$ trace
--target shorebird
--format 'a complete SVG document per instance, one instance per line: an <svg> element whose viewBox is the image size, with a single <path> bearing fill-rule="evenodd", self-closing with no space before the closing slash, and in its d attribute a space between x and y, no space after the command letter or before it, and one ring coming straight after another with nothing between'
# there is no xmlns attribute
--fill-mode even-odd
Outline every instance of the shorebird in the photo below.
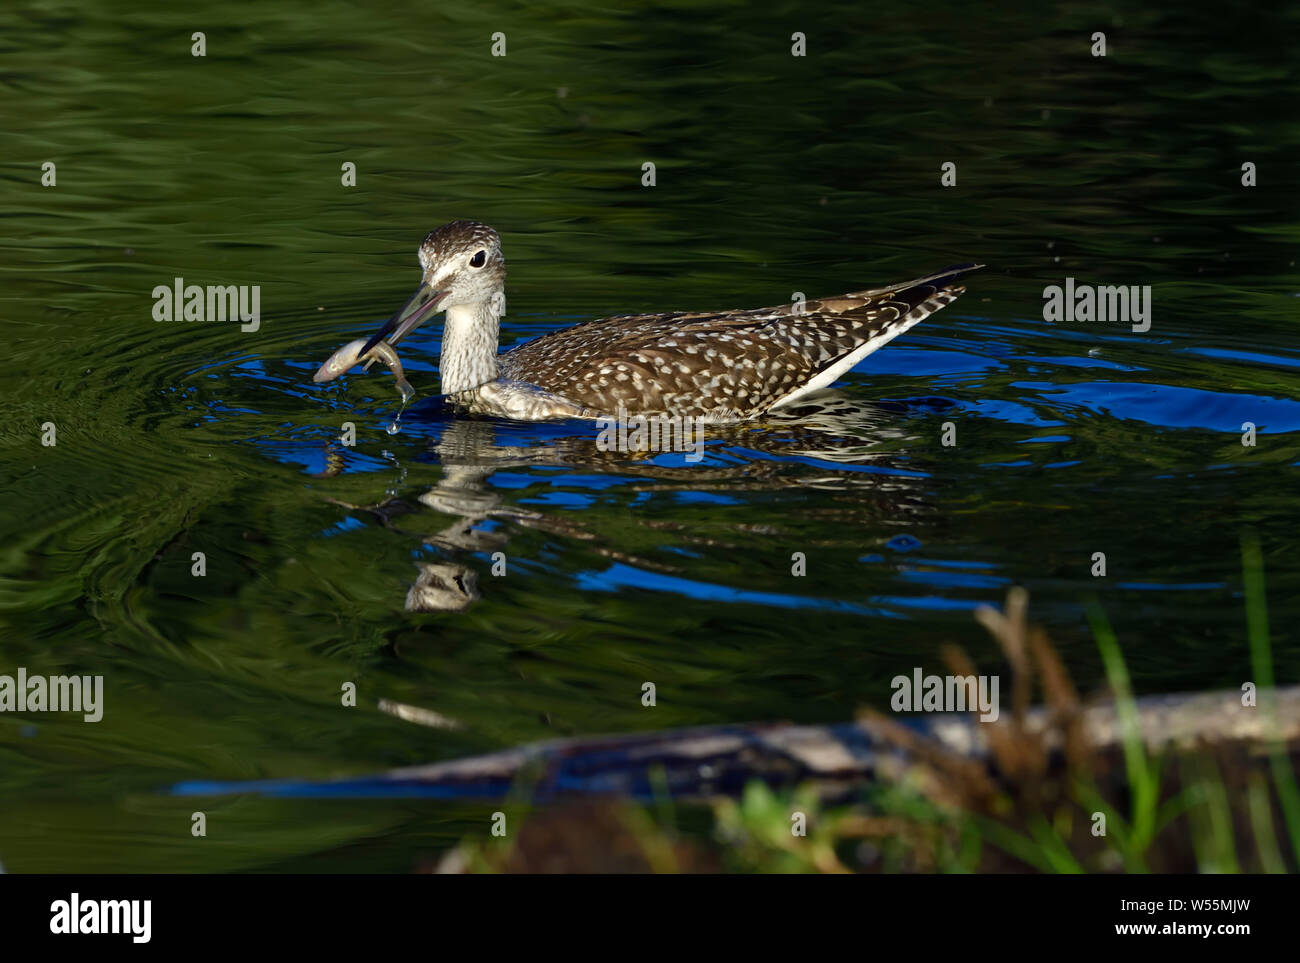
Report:
<svg viewBox="0 0 1300 963"><path fill-rule="evenodd" d="M749 310L624 315L595 320L547 334L498 355L499 324L504 308L505 265L499 234L485 224L461 220L440 226L426 236L417 251L422 274L417 292L361 347L352 346L351 357L364 359L383 339L394 346L438 310L446 314L440 361L441 389L454 406L476 413L524 421L612 416L617 413L695 417L720 423L752 419L826 387L874 351L956 299L965 289L953 281L984 265L964 264L913 280L824 299ZM318 380L336 376L323 368Z"/></svg>

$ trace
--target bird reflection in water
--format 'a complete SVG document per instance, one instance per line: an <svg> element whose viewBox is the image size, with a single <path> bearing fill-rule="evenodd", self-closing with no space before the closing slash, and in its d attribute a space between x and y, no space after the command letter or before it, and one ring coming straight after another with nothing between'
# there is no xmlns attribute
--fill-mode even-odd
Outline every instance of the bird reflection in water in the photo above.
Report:
<svg viewBox="0 0 1300 963"><path fill-rule="evenodd" d="M653 452L601 450L595 428L575 421L573 434L538 439L535 445L498 444L499 423L489 419L450 416L431 448L442 468L442 478L412 503L391 490L384 500L367 506L330 499L345 508L370 512L388 527L401 530L395 519L426 508L455 519L449 526L423 538L423 545L440 555L437 561L417 561L418 575L406 594L404 608L412 612L463 612L481 597L479 574L467 556L493 557L504 552L514 532L524 528L542 531L561 539L582 541L585 547L613 561L664 574L683 574L680 566L622 551L610 545L597 526L566 512L549 512L509 503L489 482L491 475L510 468L545 466L634 478L624 490L637 493L771 491L798 488L854 492L852 513L877 520L932 512L924 493L927 480L906 444L915 421L904 416L915 407L947 406L940 398L903 404L864 404L832 391L756 424L711 427L706 460L694 463ZM636 521L702 547L721 545L717 535L691 534L686 523L644 516ZM339 474L345 465L337 452L327 457L327 475ZM738 536L753 537L757 527L739 520L730 526Z"/></svg>

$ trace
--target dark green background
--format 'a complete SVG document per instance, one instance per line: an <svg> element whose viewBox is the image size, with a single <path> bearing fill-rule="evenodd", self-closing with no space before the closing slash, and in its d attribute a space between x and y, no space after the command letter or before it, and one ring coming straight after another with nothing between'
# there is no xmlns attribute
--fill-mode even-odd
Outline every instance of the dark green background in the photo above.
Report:
<svg viewBox="0 0 1300 963"><path fill-rule="evenodd" d="M1237 685L1249 678L1237 546L1248 528L1264 542L1279 681L1299 671L1296 534L1300 337L1297 333L1297 17L1286 5L945 4L369 4L264 2L203 7L17 4L0 11L0 175L4 232L0 272L0 671L103 673L106 718L93 726L67 715L0 716L0 861L12 871L409 870L486 823L496 804L169 798L177 780L344 776L566 735L757 719L846 720L860 705L887 706L893 674L940 670L939 645L961 642L988 672L1002 667L969 611L1021 581L1085 690L1099 682L1098 660L1079 603L1096 592L1116 626L1139 693ZM763 428L715 444L705 465L592 458L584 426L490 426L488 445L526 454L486 476L511 574L493 579L487 558L420 547L457 520L416 500L447 476L431 446L454 425L426 404L388 437L396 395L384 372L316 387L309 375L339 344L368 332L415 287L415 246L429 228L461 216L500 230L510 271L505 341L608 313L766 305L897 281L965 260L989 263L966 296L846 378L847 397L891 402L864 439ZM1042 288L1068 275L1091 283L1153 286L1153 330L1042 322ZM150 291L179 275L189 283L262 285L262 330L152 322ZM445 558L478 570L483 598L462 613L410 615L401 604L418 558ZM436 393L437 324L402 346L423 400ZM376 711L379 697L430 707L465 724L455 733L418 728ZM361 431L337 478L317 478L328 445L349 418ZM390 521L326 501L375 505L392 492L415 510ZM358 683L360 707L339 707L342 682ZM208 838L189 835L193 810L208 812ZM1243 420L1261 426L1256 448L1239 444ZM207 578L189 576L193 551L208 553ZM943 421L958 425L957 448L938 445ZM958 186L939 188L943 162L958 164ZM1107 579L1088 575L1095 551L1108 554ZM192 31L207 32L207 57L190 56ZM1107 32L1108 57L1089 56L1095 30ZM1244 161L1258 164L1259 187L1240 186ZM640 706L645 680L658 684L658 708ZM793 551L808 555L808 576L790 577ZM57 188L39 185L45 160L57 163ZM807 34L808 56L790 56L792 32ZM58 425L57 448L38 443L45 421ZM357 187L340 186L342 162L357 164ZM657 187L640 187L643 162L657 164ZM507 57L489 55L494 31L507 34Z"/></svg>

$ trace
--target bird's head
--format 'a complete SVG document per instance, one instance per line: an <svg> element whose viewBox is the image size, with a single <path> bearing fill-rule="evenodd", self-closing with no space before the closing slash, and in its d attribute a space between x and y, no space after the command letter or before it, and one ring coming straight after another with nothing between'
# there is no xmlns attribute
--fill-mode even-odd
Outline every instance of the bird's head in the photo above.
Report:
<svg viewBox="0 0 1300 963"><path fill-rule="evenodd" d="M505 274L505 264L499 235L491 227L477 222L461 220L446 224L430 232L419 245L418 256L422 274L420 285L402 308L369 340L361 352L362 356L385 336L394 345L435 313L450 306L482 303L489 304L502 297Z"/></svg>

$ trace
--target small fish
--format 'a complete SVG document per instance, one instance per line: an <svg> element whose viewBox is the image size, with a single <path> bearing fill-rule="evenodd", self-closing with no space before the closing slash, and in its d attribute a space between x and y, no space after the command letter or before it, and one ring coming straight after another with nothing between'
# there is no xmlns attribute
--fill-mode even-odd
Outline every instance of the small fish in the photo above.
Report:
<svg viewBox="0 0 1300 963"><path fill-rule="evenodd" d="M380 341L364 356L359 355L367 339L358 339L343 346L333 353L313 376L313 381L317 383L327 382L336 378L357 365L365 362L368 368L376 359L382 361L393 373L404 403L415 395L415 391L405 377L403 367L399 357L393 347L385 341Z"/></svg>

